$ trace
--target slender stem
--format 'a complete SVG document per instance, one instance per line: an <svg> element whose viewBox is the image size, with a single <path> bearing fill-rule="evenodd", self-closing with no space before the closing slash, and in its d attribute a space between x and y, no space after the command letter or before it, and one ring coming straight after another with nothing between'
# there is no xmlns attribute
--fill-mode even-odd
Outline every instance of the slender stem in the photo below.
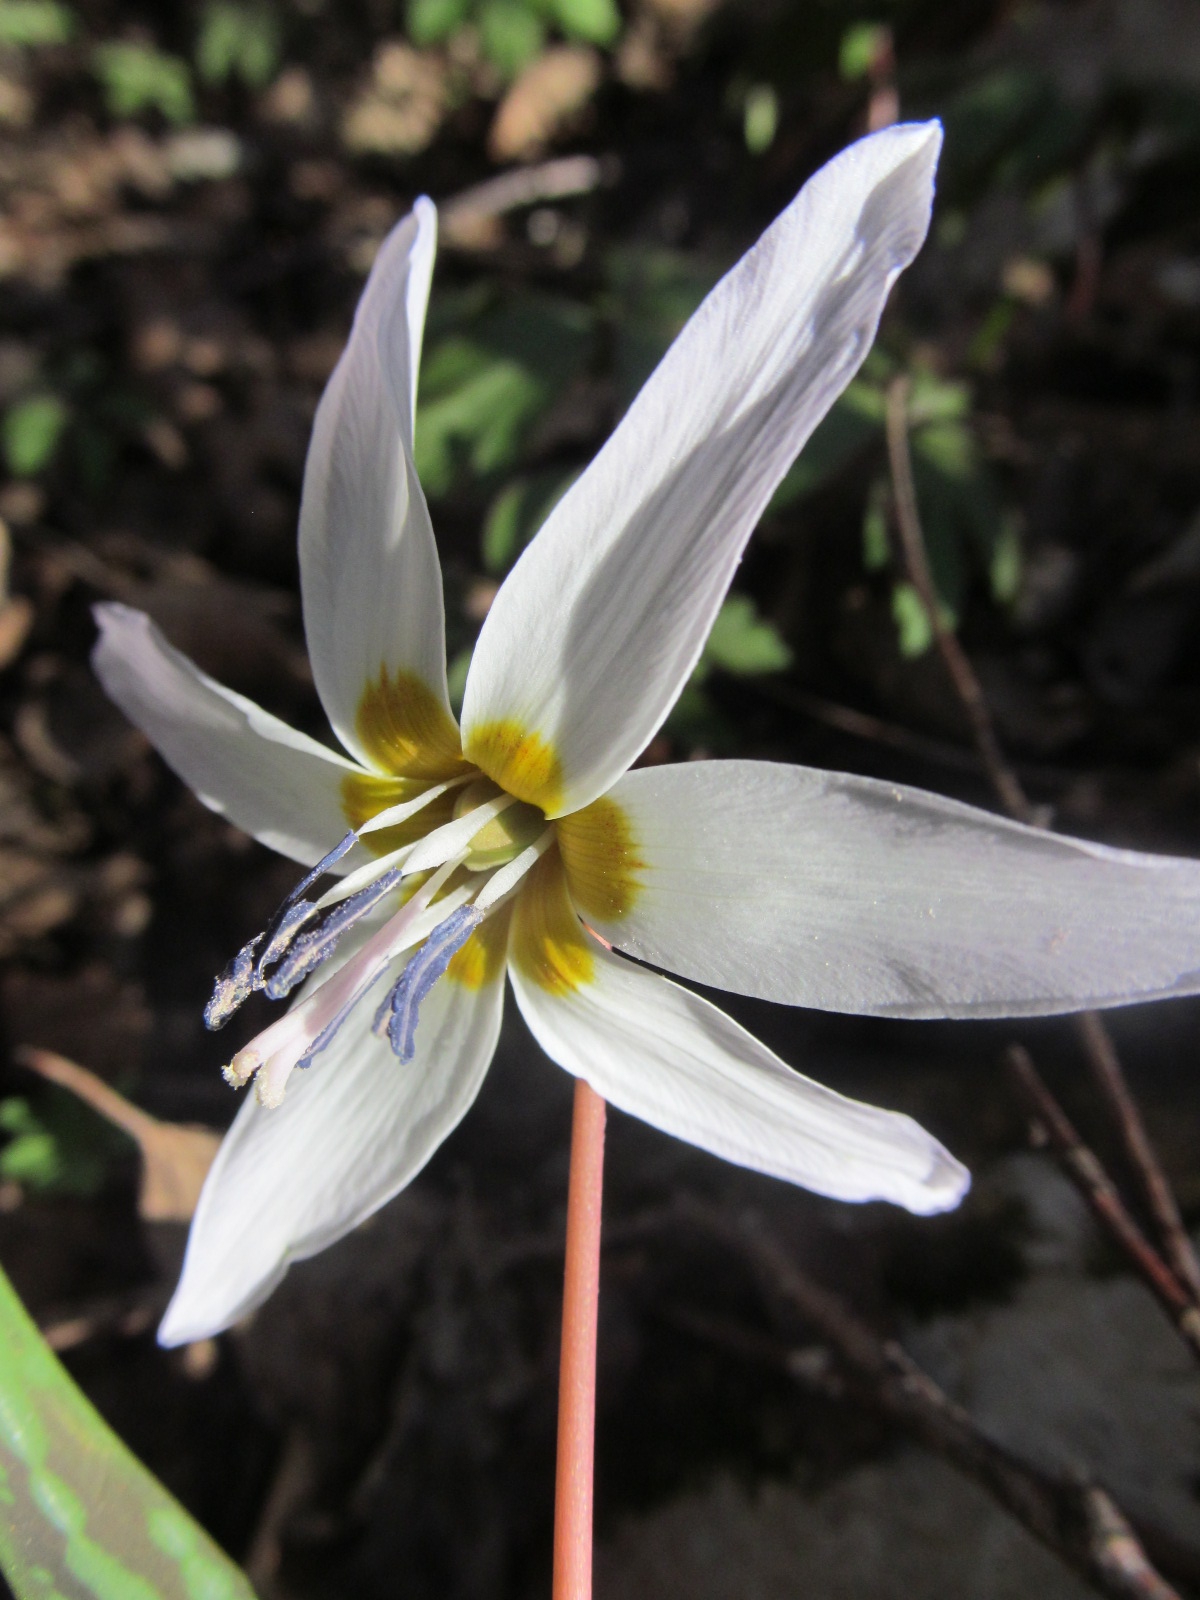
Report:
<svg viewBox="0 0 1200 1600"><path fill-rule="evenodd" d="M592 1541L597 1328L604 1143L606 1103L583 1079L576 1079L568 1199L559 1401L553 1579L553 1600L590 1600L592 1589Z"/></svg>

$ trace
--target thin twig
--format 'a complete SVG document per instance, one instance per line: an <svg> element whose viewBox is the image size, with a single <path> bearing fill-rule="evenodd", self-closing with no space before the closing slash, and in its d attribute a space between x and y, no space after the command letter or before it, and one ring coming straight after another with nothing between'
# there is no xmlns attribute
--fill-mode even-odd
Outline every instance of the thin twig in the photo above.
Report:
<svg viewBox="0 0 1200 1600"><path fill-rule="evenodd" d="M1200 1360L1200 1310L1174 1272L1165 1264L1128 1211L1120 1195L1093 1151L1085 1144L1040 1075L1027 1049L1013 1044L1004 1055L1011 1075L1037 1126L1059 1158L1064 1170L1153 1292L1192 1353Z"/></svg>
<svg viewBox="0 0 1200 1600"><path fill-rule="evenodd" d="M1127 1084L1110 1033L1094 1011L1076 1017L1075 1024L1096 1081L1123 1136L1126 1149L1145 1189L1148 1206L1156 1224L1167 1261L1189 1292L1194 1303L1200 1304L1200 1262L1192 1245L1168 1181L1158 1161L1141 1116Z"/></svg>
<svg viewBox="0 0 1200 1600"><path fill-rule="evenodd" d="M902 374L889 384L886 403L886 434L899 537L909 577L926 610L932 634L965 711L983 763L1003 808L1013 819L1038 827L1037 815L1000 746L983 689L967 655L942 614L928 562L915 491L909 445L907 409L910 383ZM1115 1121L1166 1258L1200 1309L1200 1264L1183 1225L1178 1206L1123 1075L1108 1029L1098 1015L1087 1011L1073 1020L1091 1070Z"/></svg>
<svg viewBox="0 0 1200 1600"><path fill-rule="evenodd" d="M895 1342L881 1340L837 1295L802 1274L756 1216L736 1222L697 1201L684 1201L674 1208L675 1218L715 1239L741 1256L751 1267L764 1289L827 1344L831 1360L809 1347L781 1346L739 1329L730 1343L743 1355L760 1358L768 1351L793 1379L831 1398L843 1398L847 1389L980 1485L1047 1547L1080 1573L1096 1591L1115 1600L1178 1600L1177 1592L1153 1566L1134 1528L1107 1491L1093 1482L1049 1473L983 1433L970 1416ZM712 1331L711 1319L691 1318L696 1332Z"/></svg>
<svg viewBox="0 0 1200 1600"><path fill-rule="evenodd" d="M1018 779L1007 762L997 738L982 687L954 632L946 625L928 562L917 503L908 440L907 406L910 383L906 376L895 378L887 391L886 434L896 513L896 521L908 574L926 610L933 636L969 720L972 734L989 778L1007 812L1023 822L1033 823L1034 813Z"/></svg>

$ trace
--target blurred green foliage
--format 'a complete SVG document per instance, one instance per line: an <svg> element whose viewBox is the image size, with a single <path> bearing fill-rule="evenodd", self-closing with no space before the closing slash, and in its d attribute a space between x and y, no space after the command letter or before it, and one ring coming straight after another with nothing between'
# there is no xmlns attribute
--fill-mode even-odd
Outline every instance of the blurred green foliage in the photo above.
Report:
<svg viewBox="0 0 1200 1600"><path fill-rule="evenodd" d="M34 47L68 43L75 34L76 19L69 7L57 0L0 0L0 45L20 47Z"/></svg>
<svg viewBox="0 0 1200 1600"><path fill-rule="evenodd" d="M865 21L855 23L848 27L842 37L838 54L838 68L840 76L846 81L855 81L868 75L890 42L891 31L886 24Z"/></svg>
<svg viewBox="0 0 1200 1600"><path fill-rule="evenodd" d="M126 1138L71 1094L53 1087L38 1095L36 1107L25 1097L15 1096L0 1099L0 1130L9 1137L0 1154L0 1177L34 1191L89 1196L98 1192L114 1159L127 1151Z"/></svg>
<svg viewBox="0 0 1200 1600"><path fill-rule="evenodd" d="M435 328L449 323L455 331L432 335L422 369L415 447L416 466L427 493L435 497L448 493L465 474L484 480L513 469L532 429L581 367L588 354L595 322L589 310L569 300L523 292L501 297L448 297L438 310Z"/></svg>
<svg viewBox="0 0 1200 1600"><path fill-rule="evenodd" d="M443 43L468 24L476 28L485 55L503 77L513 77L539 53L552 30L566 38L605 47L614 44L621 29L621 17L614 0L409 0L407 11L408 35L420 47Z"/></svg>
<svg viewBox="0 0 1200 1600"><path fill-rule="evenodd" d="M210 85L221 85L236 77L250 89L260 89L270 82L279 64L281 44L280 30L276 13L264 4L240 3L236 0L212 0L203 10L195 53L196 70L201 81Z"/></svg>
<svg viewBox="0 0 1200 1600"><path fill-rule="evenodd" d="M157 111L169 123L179 125L192 121L196 115L188 63L181 58L161 51L151 45L138 42L111 40L97 46L92 57L93 69L101 85L107 109L112 116L120 118L136 116L147 111Z"/></svg>
<svg viewBox="0 0 1200 1600"><path fill-rule="evenodd" d="M39 392L17 401L5 411L0 432L0 442L8 470L16 477L32 476L42 471L53 460L69 416L68 407L57 395Z"/></svg>

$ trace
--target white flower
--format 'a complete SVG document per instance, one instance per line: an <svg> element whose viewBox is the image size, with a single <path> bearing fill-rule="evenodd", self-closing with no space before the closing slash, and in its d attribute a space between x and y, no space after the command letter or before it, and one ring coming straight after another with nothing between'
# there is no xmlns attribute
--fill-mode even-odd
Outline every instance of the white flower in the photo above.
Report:
<svg viewBox="0 0 1200 1600"><path fill-rule="evenodd" d="M531 1032L551 1057L620 1108L725 1158L845 1200L886 1199L925 1214L956 1205L969 1181L962 1166L909 1118L848 1101L800 1076L711 1004L607 947L703 983L790 1004L903 1018L1043 1014L1200 990L1200 866L1048 836L902 785L747 760L629 770L687 682L753 527L785 470L867 353L890 286L927 233L940 127L895 126L856 144L822 170L700 307L595 461L559 503L496 596L473 655L460 733L447 702L441 581L430 520L412 462L414 388L434 251L435 209L423 200L381 248L344 353L317 412L304 481L299 542L305 621L316 686L346 757L304 736L202 675L133 610L102 605L96 668L108 691L205 802L278 851L311 867L346 835L348 876L317 905L295 899L219 985L209 1015L215 1024L252 985L283 995L359 920L298 1003L230 1064L234 1082L259 1074L213 1166L195 1217L183 1277L159 1335L172 1344L222 1328L263 1300L289 1265L339 1238L408 1183L471 1105L497 1044L506 971Z"/></svg>

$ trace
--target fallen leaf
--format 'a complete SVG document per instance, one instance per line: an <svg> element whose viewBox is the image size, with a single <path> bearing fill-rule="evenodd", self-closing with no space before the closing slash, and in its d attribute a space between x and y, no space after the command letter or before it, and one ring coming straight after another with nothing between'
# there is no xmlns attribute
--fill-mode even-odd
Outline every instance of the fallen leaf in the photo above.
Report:
<svg viewBox="0 0 1200 1600"><path fill-rule="evenodd" d="M26 1046L17 1052L19 1062L52 1082L71 1091L112 1124L128 1134L140 1146L143 1162L139 1199L139 1215L149 1222L187 1222L193 1214L206 1176L220 1143L220 1135L199 1126L164 1122L139 1109L93 1073L55 1052Z"/></svg>
<svg viewBox="0 0 1200 1600"><path fill-rule="evenodd" d="M497 161L532 159L571 124L588 103L599 86L602 76L601 58L595 50L581 46L561 46L547 50L520 73L506 93L496 113L489 136L489 153Z"/></svg>

